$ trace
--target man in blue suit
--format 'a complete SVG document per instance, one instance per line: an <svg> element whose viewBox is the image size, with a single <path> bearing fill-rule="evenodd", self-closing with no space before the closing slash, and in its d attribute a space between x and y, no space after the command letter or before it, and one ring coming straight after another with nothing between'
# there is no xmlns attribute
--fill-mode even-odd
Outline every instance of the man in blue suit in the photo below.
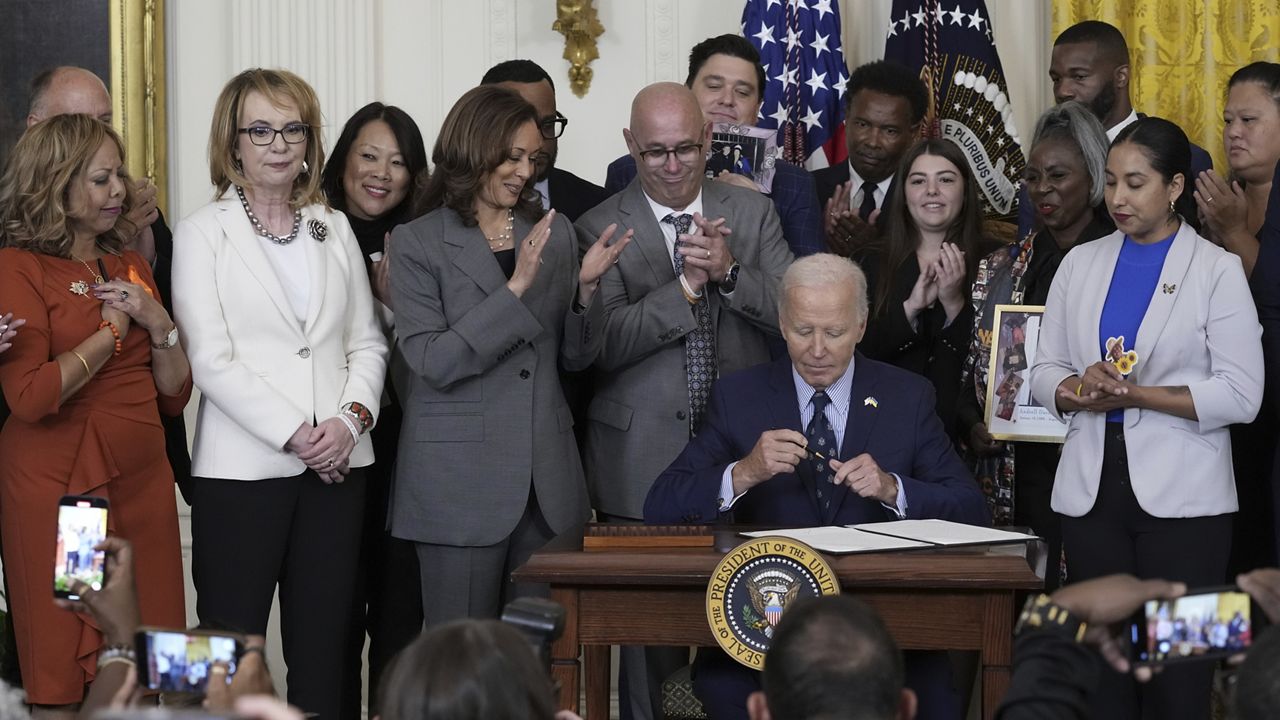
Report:
<svg viewBox="0 0 1280 720"><path fill-rule="evenodd" d="M713 389L706 417L696 436L652 486L645 503L645 521L651 523L733 523L792 526L840 525L906 518L937 518L973 524L990 524L984 496L956 454L934 409L934 391L923 377L855 354L865 329L868 305L865 276L853 261L828 253L798 259L785 273L780 289L779 320L790 358L750 368L722 378ZM746 697L759 687L759 677L719 651L700 651L694 667L694 690L712 718L746 718ZM959 718L945 653L908 653L908 684L919 695L921 718Z"/></svg>
<svg viewBox="0 0 1280 720"><path fill-rule="evenodd" d="M705 40L694 47L690 54L688 75L685 84L692 90L707 121L755 125L763 98L765 76L758 51L744 37L726 34ZM783 161L777 161L770 196L781 221L784 239L797 257L823 251L821 216L814 180L804 169ZM636 174L635 159L628 153L608 165L605 189L609 195L616 194L628 186ZM750 178L730 172L718 178L753 190L759 190Z"/></svg>

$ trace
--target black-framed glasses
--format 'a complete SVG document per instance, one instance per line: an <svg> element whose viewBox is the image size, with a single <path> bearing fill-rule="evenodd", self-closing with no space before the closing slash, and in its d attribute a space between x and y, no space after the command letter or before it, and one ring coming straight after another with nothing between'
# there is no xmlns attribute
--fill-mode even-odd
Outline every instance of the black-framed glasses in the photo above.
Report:
<svg viewBox="0 0 1280 720"><path fill-rule="evenodd" d="M542 136L547 139L555 139L560 137L566 129L569 121L567 117L557 111L553 117L549 117L544 119L539 122L539 129Z"/></svg>
<svg viewBox="0 0 1280 720"><path fill-rule="evenodd" d="M238 129L238 133L248 135L252 144L259 146L267 146L273 143L277 134L283 137L284 141L289 144L297 144L306 140L309 134L310 127L302 123L292 123L279 130L266 126L255 126Z"/></svg>
<svg viewBox="0 0 1280 720"><path fill-rule="evenodd" d="M698 143L680 145L673 148L658 148L639 151L640 158L648 167L655 168L663 166L670 155L674 154L678 161L685 165L692 165L703 153L703 144Z"/></svg>

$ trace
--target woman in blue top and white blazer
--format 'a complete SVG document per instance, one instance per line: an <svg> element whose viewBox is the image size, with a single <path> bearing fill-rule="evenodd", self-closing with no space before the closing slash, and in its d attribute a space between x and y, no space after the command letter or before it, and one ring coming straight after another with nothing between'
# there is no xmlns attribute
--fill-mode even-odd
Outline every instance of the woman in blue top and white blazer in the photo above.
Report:
<svg viewBox="0 0 1280 720"><path fill-rule="evenodd" d="M1176 204L1188 175L1191 148L1185 135L1173 122L1145 117L1127 128L1115 139L1107 158L1105 199L1118 232L1070 251L1060 267L1050 290L1031 379L1034 398L1069 424L1052 496L1052 508L1061 515L1069 580L1076 581L1118 572L1185 582L1190 587L1220 584L1224 579L1231 536L1232 515L1238 508L1232 473L1229 425L1253 420L1260 406L1264 373L1258 319L1239 258L1199 236L1181 217ZM1203 718L1209 715L1210 667L1171 668L1141 690L1121 675L1110 677L1097 717ZM1123 338L1122 345L1109 352L1113 339ZM1127 378L1117 366L1130 366Z"/></svg>

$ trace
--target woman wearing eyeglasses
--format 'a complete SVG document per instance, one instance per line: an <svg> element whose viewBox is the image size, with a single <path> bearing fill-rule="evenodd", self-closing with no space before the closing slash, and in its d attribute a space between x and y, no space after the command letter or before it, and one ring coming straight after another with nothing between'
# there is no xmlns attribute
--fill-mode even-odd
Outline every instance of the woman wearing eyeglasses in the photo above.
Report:
<svg viewBox="0 0 1280 720"><path fill-rule="evenodd" d="M199 620L262 635L278 584L290 703L325 719L340 717L342 668L362 526L365 487L361 470L375 460L369 433L379 408L388 346L376 320L365 262L346 218L325 206L320 188L323 157L319 104L311 87L288 71L250 69L230 80L216 102L209 146L210 173L219 198L185 219L175 230L174 279L176 320L187 344L195 384L201 392L193 452L192 511L193 567Z"/></svg>

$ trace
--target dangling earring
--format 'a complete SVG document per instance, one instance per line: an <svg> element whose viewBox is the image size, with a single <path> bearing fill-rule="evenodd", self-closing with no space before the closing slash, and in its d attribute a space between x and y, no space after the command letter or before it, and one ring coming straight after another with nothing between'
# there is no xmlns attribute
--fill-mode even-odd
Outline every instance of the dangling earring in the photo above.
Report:
<svg viewBox="0 0 1280 720"><path fill-rule="evenodd" d="M1171 215L1172 214L1176 214L1177 212L1175 204L1175 202L1171 200L1169 203L1169 207Z"/></svg>
<svg viewBox="0 0 1280 720"><path fill-rule="evenodd" d="M309 164L305 159L302 164L302 170L300 174L305 175L309 174L310 170Z"/></svg>

